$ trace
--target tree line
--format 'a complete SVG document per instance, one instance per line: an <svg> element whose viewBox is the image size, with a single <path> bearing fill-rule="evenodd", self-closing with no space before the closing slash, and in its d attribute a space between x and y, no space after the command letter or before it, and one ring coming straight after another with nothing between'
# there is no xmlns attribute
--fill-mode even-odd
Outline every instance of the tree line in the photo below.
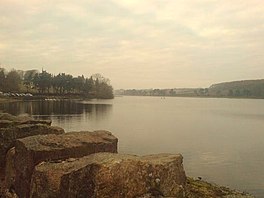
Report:
<svg viewBox="0 0 264 198"><path fill-rule="evenodd" d="M113 98L113 89L110 83L109 79L105 78L100 74L95 74L89 77L84 77L83 75L75 77L69 74L61 73L55 75L43 70L40 72L36 70L20 71L22 70L13 70L6 72L4 68L0 68L0 91L5 92L26 92L38 94L59 95L77 95L89 98L102 98L106 99Z"/></svg>
<svg viewBox="0 0 264 198"><path fill-rule="evenodd" d="M115 94L117 95L121 95L140 96L162 96L160 97L169 96L188 96L193 97L204 96L208 96L208 88L174 88L172 89L138 89L140 90L134 89L130 89L126 90L122 89L118 90L115 90Z"/></svg>

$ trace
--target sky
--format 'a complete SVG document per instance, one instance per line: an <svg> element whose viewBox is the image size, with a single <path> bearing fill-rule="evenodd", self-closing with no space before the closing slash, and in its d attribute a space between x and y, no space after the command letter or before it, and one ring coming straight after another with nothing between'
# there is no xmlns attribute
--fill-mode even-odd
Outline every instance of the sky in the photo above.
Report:
<svg viewBox="0 0 264 198"><path fill-rule="evenodd" d="M8 70L13 68L21 70L38 69L44 69L51 73L56 74L64 72L75 76L80 75L89 76L95 73L100 73L110 80L115 89L125 88L123 89L203 87L209 87L212 83L248 79L259 79L264 77L264 0L133 0L16 0L0 0L0 66Z"/></svg>

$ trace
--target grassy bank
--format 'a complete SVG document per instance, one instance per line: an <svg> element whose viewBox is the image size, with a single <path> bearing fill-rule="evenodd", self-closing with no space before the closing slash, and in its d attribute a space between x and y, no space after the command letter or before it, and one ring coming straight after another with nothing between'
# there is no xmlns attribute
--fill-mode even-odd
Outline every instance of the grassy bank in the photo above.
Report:
<svg viewBox="0 0 264 198"><path fill-rule="evenodd" d="M186 191L186 197L191 198L202 198L200 197L207 198L217 198L215 197L224 198L254 198L254 196L244 192L240 192L235 190L229 189L229 188L210 183L206 182L207 181L197 180L192 178L188 178L187 180Z"/></svg>

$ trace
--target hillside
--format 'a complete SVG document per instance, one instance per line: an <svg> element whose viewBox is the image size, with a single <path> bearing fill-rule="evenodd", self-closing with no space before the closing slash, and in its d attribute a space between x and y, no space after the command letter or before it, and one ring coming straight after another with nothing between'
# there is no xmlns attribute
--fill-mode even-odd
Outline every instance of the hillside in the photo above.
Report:
<svg viewBox="0 0 264 198"><path fill-rule="evenodd" d="M259 79L261 80L249 80L237 81L220 83L211 85L208 90L208 94L211 96L226 97L249 97L264 98L264 79Z"/></svg>

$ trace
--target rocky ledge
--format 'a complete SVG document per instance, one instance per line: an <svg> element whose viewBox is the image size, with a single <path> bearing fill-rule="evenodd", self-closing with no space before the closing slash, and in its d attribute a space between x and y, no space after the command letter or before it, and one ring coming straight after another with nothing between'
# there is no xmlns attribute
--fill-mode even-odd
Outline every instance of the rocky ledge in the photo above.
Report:
<svg viewBox="0 0 264 198"><path fill-rule="evenodd" d="M14 147L15 143L17 139L35 135L46 134L61 134L65 132L62 128L50 126L52 121L48 120L35 120L29 117L25 116L15 116L5 113L1 113L0 116L0 195L5 185L4 178L5 176L4 171L5 173L6 156L8 152L8 150Z"/></svg>
<svg viewBox="0 0 264 198"><path fill-rule="evenodd" d="M1 167L2 169L5 164L5 157L8 150L14 146L16 139L22 138L35 135L50 134L60 134L65 133L63 129L58 127L54 127L50 126L52 121L48 120L35 120L29 117L25 116L14 116L6 113L2 113L1 115L0 113L0 169Z"/></svg>
<svg viewBox="0 0 264 198"><path fill-rule="evenodd" d="M107 131L100 131L88 132L88 131L64 133L63 129L50 126L50 122L33 120L30 118L17 118L7 114L5 115L0 115L0 119L4 118L0 124L0 141L1 161L4 166L4 173L0 171L1 181L0 186L2 190L0 193L0 197L12 197L29 198L41 197L57 198L64 197L71 198L75 197L104 198L153 198L155 197L194 198L202 197L249 198L253 196L208 183L204 181L187 178L183 166L183 157L179 154L160 154L144 156L137 156L117 153L117 138Z"/></svg>
<svg viewBox="0 0 264 198"><path fill-rule="evenodd" d="M38 135L51 134L63 134L64 132L63 128L55 127L43 124L22 124L20 125L12 126L4 128L0 128L0 159L1 159L0 163L0 167L3 167L5 163L5 158L7 151L13 147L14 147L16 140L22 138L30 136Z"/></svg>
<svg viewBox="0 0 264 198"><path fill-rule="evenodd" d="M186 178L182 163L182 156L180 155L163 154L140 157L131 155L126 155L107 153L97 153L78 159L69 159L64 161L54 162L44 162L36 166L32 177L31 186L31 197L37 198L38 197L63 197L64 195L68 195L68 197L100 197L104 198L121 197L133 198L148 193L154 193L157 195L163 195L169 197L182 197L183 193L183 187L186 182Z"/></svg>
<svg viewBox="0 0 264 198"><path fill-rule="evenodd" d="M69 158L76 158L85 156L93 153L104 152L117 152L117 139L110 132L104 131L98 131L92 132L85 131L81 132L71 132L60 135L53 135L55 134L32 136L17 140L15 146L14 166L15 168L15 184L16 192L22 197L28 197L30 189L29 188L30 186L31 176L35 166L42 161L61 160Z"/></svg>
<svg viewBox="0 0 264 198"><path fill-rule="evenodd" d="M220 198L253 198L253 196L213 184L197 179L187 178L185 174L182 162L183 158L180 154L160 154L144 156L139 156L122 154L104 153L97 153L81 158L70 158L62 161L42 162L35 167L31 181L31 192L30 197L33 198L41 197L46 198L52 197L56 198L63 197L73 198L78 197L101 198L118 198L122 197L129 198Z"/></svg>

